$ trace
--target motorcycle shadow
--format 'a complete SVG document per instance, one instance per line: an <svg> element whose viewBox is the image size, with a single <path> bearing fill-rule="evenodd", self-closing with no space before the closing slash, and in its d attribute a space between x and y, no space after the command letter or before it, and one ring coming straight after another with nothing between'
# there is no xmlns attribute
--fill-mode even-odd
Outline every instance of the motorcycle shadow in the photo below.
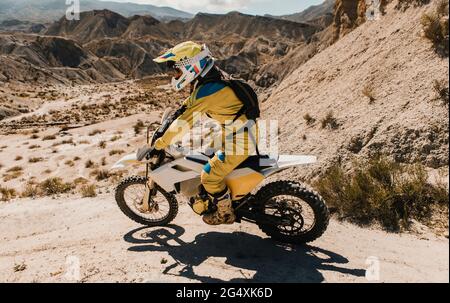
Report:
<svg viewBox="0 0 450 303"><path fill-rule="evenodd" d="M184 242L180 237L185 233L185 229L176 225L155 228L143 227L131 231L124 235L124 241L135 245L128 248L132 252L166 251L176 262L169 265L164 269L163 274L180 276L202 282L284 282L299 283L303 282L314 283L325 281L321 271L333 271L341 274L361 277L365 277L365 269L351 269L337 266L337 264L345 264L349 262L347 258L330 251L309 245L297 246L278 243L270 239L238 231L230 233L216 232L203 233L196 236L193 242ZM210 276L199 276L194 272L194 268L200 265L210 257L222 257L226 258L225 264L241 269L255 271L253 277L248 277L241 270L242 278L234 278L230 280L223 280L219 278ZM184 268L175 274L170 272L180 265Z"/></svg>

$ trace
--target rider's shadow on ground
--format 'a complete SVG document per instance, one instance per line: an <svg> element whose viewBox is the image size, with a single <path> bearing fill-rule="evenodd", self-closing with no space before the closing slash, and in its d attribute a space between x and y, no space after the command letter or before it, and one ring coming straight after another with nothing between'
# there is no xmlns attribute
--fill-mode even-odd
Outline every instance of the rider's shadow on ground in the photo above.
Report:
<svg viewBox="0 0 450 303"><path fill-rule="evenodd" d="M365 276L365 269L350 269L337 266L337 264L348 264L348 259L335 253L322 249L310 246L294 246L284 245L268 239L242 232L225 233L219 232L210 232L197 235L194 241L187 243L180 239L185 229L176 225L155 229L146 227L133 230L124 236L124 240L135 245L130 247L130 251L140 252L149 251L167 251L176 262L172 264L169 262L163 273L170 275L176 275L204 282L320 282L325 279L319 270L332 271L344 274L359 277ZM226 281L213 277L196 275L194 269L210 257L226 257L225 263L231 266L256 272L253 277L246 277L242 272L242 278L236 278ZM179 273L173 270L179 266L184 267Z"/></svg>

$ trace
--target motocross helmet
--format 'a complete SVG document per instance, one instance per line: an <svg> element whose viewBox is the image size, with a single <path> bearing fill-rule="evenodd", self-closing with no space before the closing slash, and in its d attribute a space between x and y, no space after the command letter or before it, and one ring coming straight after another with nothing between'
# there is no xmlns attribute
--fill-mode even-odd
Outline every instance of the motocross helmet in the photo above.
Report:
<svg viewBox="0 0 450 303"><path fill-rule="evenodd" d="M176 74L172 79L172 86L174 90L179 91L181 90L191 83L200 76L204 76L214 66L214 59L206 45L201 45L191 41L187 41L177 45L152 61L158 63L166 63L169 68L175 70Z"/></svg>

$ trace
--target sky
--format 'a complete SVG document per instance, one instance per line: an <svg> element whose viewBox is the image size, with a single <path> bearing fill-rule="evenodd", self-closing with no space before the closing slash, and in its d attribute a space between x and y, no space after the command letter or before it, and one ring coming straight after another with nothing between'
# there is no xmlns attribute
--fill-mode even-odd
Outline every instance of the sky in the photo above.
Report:
<svg viewBox="0 0 450 303"><path fill-rule="evenodd" d="M114 0L110 0L108 1L123 2L131 2L143 4L150 4L160 6L167 6L171 7L192 13L204 12L215 13L224 13L235 10L245 13L257 15L271 14L272 15L279 15L290 14L300 12L312 5L322 4L323 0L194 0Z"/></svg>

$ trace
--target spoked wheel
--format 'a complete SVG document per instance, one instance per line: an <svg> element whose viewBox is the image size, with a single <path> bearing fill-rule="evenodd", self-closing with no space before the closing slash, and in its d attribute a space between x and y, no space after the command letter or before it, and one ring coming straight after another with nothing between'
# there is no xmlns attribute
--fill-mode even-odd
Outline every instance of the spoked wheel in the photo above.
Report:
<svg viewBox="0 0 450 303"><path fill-rule="evenodd" d="M329 211L323 199L316 193L304 187L300 184L289 181L278 181L264 186L255 196L258 206L256 210L264 214L276 216L280 218L282 223L278 225L263 223L258 224L261 230L271 237L282 242L298 244L312 242L321 236L325 231L329 222Z"/></svg>
<svg viewBox="0 0 450 303"><path fill-rule="evenodd" d="M178 204L175 196L156 186L153 191L148 204L144 203L144 199L147 185L147 179L144 177L134 176L123 180L116 189L115 197L118 205L122 212L131 219L138 223L149 226L163 226L168 224L176 217L178 210Z"/></svg>

